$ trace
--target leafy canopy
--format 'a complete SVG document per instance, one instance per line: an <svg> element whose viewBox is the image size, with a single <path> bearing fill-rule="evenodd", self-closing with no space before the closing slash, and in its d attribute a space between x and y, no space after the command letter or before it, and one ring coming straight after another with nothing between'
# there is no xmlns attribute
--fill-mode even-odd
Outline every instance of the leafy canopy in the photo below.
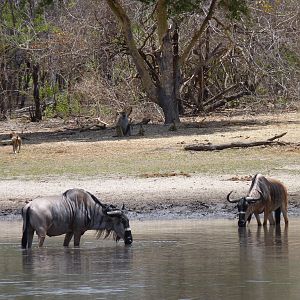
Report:
<svg viewBox="0 0 300 300"><path fill-rule="evenodd" d="M167 5L168 9L170 15L185 13L190 12L195 12L200 9L205 1L203 0L166 0ZM243 15L247 15L248 11L246 0L220 0L220 6L224 8L227 12L227 16L232 19L239 19ZM146 4L153 4L157 2L157 0L137 0Z"/></svg>

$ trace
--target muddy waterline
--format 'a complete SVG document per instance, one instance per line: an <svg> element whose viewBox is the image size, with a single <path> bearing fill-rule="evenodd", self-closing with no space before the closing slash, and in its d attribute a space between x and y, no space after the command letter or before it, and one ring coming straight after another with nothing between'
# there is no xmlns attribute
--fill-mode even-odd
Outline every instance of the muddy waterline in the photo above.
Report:
<svg viewBox="0 0 300 300"><path fill-rule="evenodd" d="M280 228L259 228L253 223L248 228L238 229L235 220L200 220L132 221L131 225L134 242L129 248L121 242L117 244L111 240L96 240L93 232L84 235L80 248L62 248L63 237L46 238L44 249L36 248L37 238L31 251L21 250L20 241L22 224L20 220L8 221L0 221L0 299L130 299L281 299L299 299L300 287L299 283L300 273L300 241L299 234L300 219L295 218L290 220L288 229L282 224Z"/></svg>

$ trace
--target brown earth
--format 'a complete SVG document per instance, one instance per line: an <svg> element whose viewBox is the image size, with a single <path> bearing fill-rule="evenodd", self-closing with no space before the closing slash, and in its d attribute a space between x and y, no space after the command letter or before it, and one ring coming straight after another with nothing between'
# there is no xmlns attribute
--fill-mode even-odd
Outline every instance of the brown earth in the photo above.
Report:
<svg viewBox="0 0 300 300"><path fill-rule="evenodd" d="M300 112L288 112L272 114L252 114L242 115L235 111L220 115L185 119L175 132L168 131L166 126L151 123L145 127L146 133L145 137L139 137L118 139L113 137L114 129L78 131L78 121L51 120L36 124L12 120L0 123L1 140L7 139L10 130L23 131L24 145L20 154L12 155L11 146L0 147L1 160L0 164L3 174L0 180L0 215L18 214L25 201L43 195L59 194L70 188L76 187L88 190L107 203L121 204L124 202L134 218L196 218L205 216L212 217L233 217L236 209L225 201L227 193L234 189L236 196L245 194L249 188L251 176L262 169L255 170L255 166L244 172L236 172L228 167L223 170L201 171L192 165L185 168L183 164L178 172L168 165L163 165L159 170L167 170L157 172L153 165L164 152L177 153L182 161L183 146L192 143L221 143L239 140L263 140L283 132L289 133L281 139L294 145L270 147L256 147L249 155L260 153L277 156L289 156L289 163L282 170L278 166L270 167L268 174L281 180L288 187L290 203L290 214L300 215L300 149L297 145L300 141ZM51 173L51 164L63 164L75 159L86 160L89 167L101 168L102 172L84 176L77 170L55 175L55 170ZM49 173L38 170L38 176L31 176L28 164L33 164L38 160L40 164L46 164L50 157ZM135 163L136 155L144 155L146 159L157 151L157 155L141 169L130 164ZM240 156L246 153L239 150L228 150L232 152L222 152L217 156L236 153ZM211 160L211 156L195 156L198 164L203 159ZM105 169L110 160L117 172L110 174L111 168ZM106 154L105 158L99 158L99 146ZM23 168L25 174L13 172L15 168ZM118 159L115 149L121 150L120 163ZM127 165L122 169L119 165L125 164L125 157ZM229 131L228 127L235 128ZM128 157L133 157L131 161Z"/></svg>

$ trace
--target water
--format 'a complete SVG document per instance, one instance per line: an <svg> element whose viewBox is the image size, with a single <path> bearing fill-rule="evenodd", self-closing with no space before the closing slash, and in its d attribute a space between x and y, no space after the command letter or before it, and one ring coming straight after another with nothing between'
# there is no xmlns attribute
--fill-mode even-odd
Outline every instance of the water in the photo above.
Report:
<svg viewBox="0 0 300 300"><path fill-rule="evenodd" d="M131 222L134 241L130 248L121 243L116 244L111 240L95 240L93 232L83 235L81 247L77 249L72 247L66 249L62 247L63 237L46 238L44 249L38 249L35 244L31 251L20 250L21 221L0 221L0 299L149 299L299 299L300 289L300 245L299 230L300 220L291 218L288 230L281 224L281 229L269 228L259 228L253 223L247 229L239 231L234 220L144 221Z"/></svg>

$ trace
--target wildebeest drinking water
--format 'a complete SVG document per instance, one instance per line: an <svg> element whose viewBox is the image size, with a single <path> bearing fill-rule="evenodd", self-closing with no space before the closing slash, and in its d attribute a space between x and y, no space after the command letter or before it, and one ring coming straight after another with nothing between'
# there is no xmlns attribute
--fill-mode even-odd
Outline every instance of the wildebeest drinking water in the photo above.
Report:
<svg viewBox="0 0 300 300"><path fill-rule="evenodd" d="M227 200L231 203L237 203L239 219L238 224L239 227L245 227L247 222L251 220L251 215L254 214L257 220L258 225L261 225L259 214L264 213L264 220L263 225L267 225L267 220L269 220L270 225L280 224L280 213L282 212L285 222L285 224L288 224L287 209L287 191L285 187L282 183L275 179L267 178L260 174L256 174L253 179L247 196L234 200L229 199L232 192L227 195ZM275 223L273 216L273 211L275 211Z"/></svg>
<svg viewBox="0 0 300 300"><path fill-rule="evenodd" d="M118 209L114 206L101 203L95 196L88 192L81 189L71 189L58 196L43 197L37 198L30 202L22 209L23 225L22 248L31 248L34 232L38 233L39 247L42 246L46 235L51 236L66 234L63 245L68 246L74 235L74 246L79 246L81 237L86 230L97 230L97 236L99 237L103 234L107 237L112 233L117 241L122 238L126 244L132 244L132 236L128 218L122 210Z"/></svg>

